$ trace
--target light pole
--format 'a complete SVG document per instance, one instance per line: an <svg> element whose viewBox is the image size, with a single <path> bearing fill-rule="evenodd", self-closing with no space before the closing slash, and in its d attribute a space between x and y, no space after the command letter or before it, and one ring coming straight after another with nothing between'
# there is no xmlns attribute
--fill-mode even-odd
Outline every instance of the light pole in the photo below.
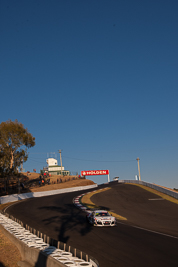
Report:
<svg viewBox="0 0 178 267"><path fill-rule="evenodd" d="M61 150L59 150L60 158L61 170L61 176L62 174L62 161Z"/></svg>
<svg viewBox="0 0 178 267"><path fill-rule="evenodd" d="M139 176L139 180L141 180L140 169L139 159L140 160L139 158L136 159L138 163L138 170Z"/></svg>

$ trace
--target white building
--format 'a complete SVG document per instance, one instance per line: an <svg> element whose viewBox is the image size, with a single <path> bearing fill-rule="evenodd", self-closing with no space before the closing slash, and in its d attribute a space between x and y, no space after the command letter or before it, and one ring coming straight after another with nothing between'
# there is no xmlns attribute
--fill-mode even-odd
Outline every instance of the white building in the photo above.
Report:
<svg viewBox="0 0 178 267"><path fill-rule="evenodd" d="M69 171L65 170L63 166L59 166L58 163L58 161L56 159L52 158L48 158L46 161L48 165L48 173L52 175L69 175L70 173Z"/></svg>

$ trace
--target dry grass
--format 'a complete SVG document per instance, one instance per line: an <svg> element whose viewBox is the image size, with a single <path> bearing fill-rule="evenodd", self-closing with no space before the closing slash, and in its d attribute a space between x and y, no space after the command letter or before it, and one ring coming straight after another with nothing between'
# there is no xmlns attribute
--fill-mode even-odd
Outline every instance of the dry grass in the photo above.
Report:
<svg viewBox="0 0 178 267"><path fill-rule="evenodd" d="M0 266L10 267L14 267L18 266L17 263L17 262L21 260L21 256L19 251L15 245L6 237L2 231L0 231Z"/></svg>
<svg viewBox="0 0 178 267"><path fill-rule="evenodd" d="M74 187L81 186L91 185L95 183L94 182L90 180L84 179L76 179L78 180L73 180L60 183L56 184L44 185L45 186L30 188L31 193L32 192L36 192L47 191L59 189Z"/></svg>
<svg viewBox="0 0 178 267"><path fill-rule="evenodd" d="M15 244L10 241L2 231L0 228L0 267L14 267L18 266L17 262L20 261L21 261L21 256L19 251L15 245ZM4 204L1 204L0 206L0 210L2 210L10 204L8 203Z"/></svg>

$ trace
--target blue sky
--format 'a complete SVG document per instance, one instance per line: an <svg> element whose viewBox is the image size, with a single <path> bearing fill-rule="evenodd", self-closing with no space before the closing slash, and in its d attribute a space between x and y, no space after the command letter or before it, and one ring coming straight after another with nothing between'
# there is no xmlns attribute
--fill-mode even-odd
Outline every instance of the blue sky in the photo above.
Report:
<svg viewBox="0 0 178 267"><path fill-rule="evenodd" d="M109 169L111 178L118 176L122 179L134 179L138 173L136 157L140 157L141 178L145 181L178 189L178 107L177 103L178 95L177 87L178 83L178 2L159 0L150 1L128 0L121 1L89 0L58 0L48 1L44 0L18 1L0 0L0 7L0 77L1 99L0 112L1 122L9 119L21 121L37 140L34 148L29 149L29 159L24 165L25 171L39 170L46 166L47 156L55 156L59 160L58 150L62 149L62 158L65 169L75 172L86 170ZM106 176L93 176L94 181L100 183L108 181Z"/></svg>

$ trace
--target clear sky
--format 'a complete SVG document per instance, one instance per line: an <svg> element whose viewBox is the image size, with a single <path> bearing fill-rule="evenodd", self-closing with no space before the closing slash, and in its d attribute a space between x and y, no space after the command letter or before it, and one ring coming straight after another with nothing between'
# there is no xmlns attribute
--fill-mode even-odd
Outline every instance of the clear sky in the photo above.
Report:
<svg viewBox="0 0 178 267"><path fill-rule="evenodd" d="M174 0L106 0L32 0L28 1L20 0L0 0L0 86L1 92L0 121L16 120L24 124L36 139L36 145L29 150L29 159L24 165L25 171L31 171L35 168L39 172L46 164L47 156L53 156L59 158L58 150L62 149L62 160L65 168L73 173L88 170L109 169L111 178L118 176L122 179L134 179L138 173L136 157L140 157L141 180L174 188L178 188L178 38L178 1ZM107 181L107 176L93 176L94 181L101 183Z"/></svg>

